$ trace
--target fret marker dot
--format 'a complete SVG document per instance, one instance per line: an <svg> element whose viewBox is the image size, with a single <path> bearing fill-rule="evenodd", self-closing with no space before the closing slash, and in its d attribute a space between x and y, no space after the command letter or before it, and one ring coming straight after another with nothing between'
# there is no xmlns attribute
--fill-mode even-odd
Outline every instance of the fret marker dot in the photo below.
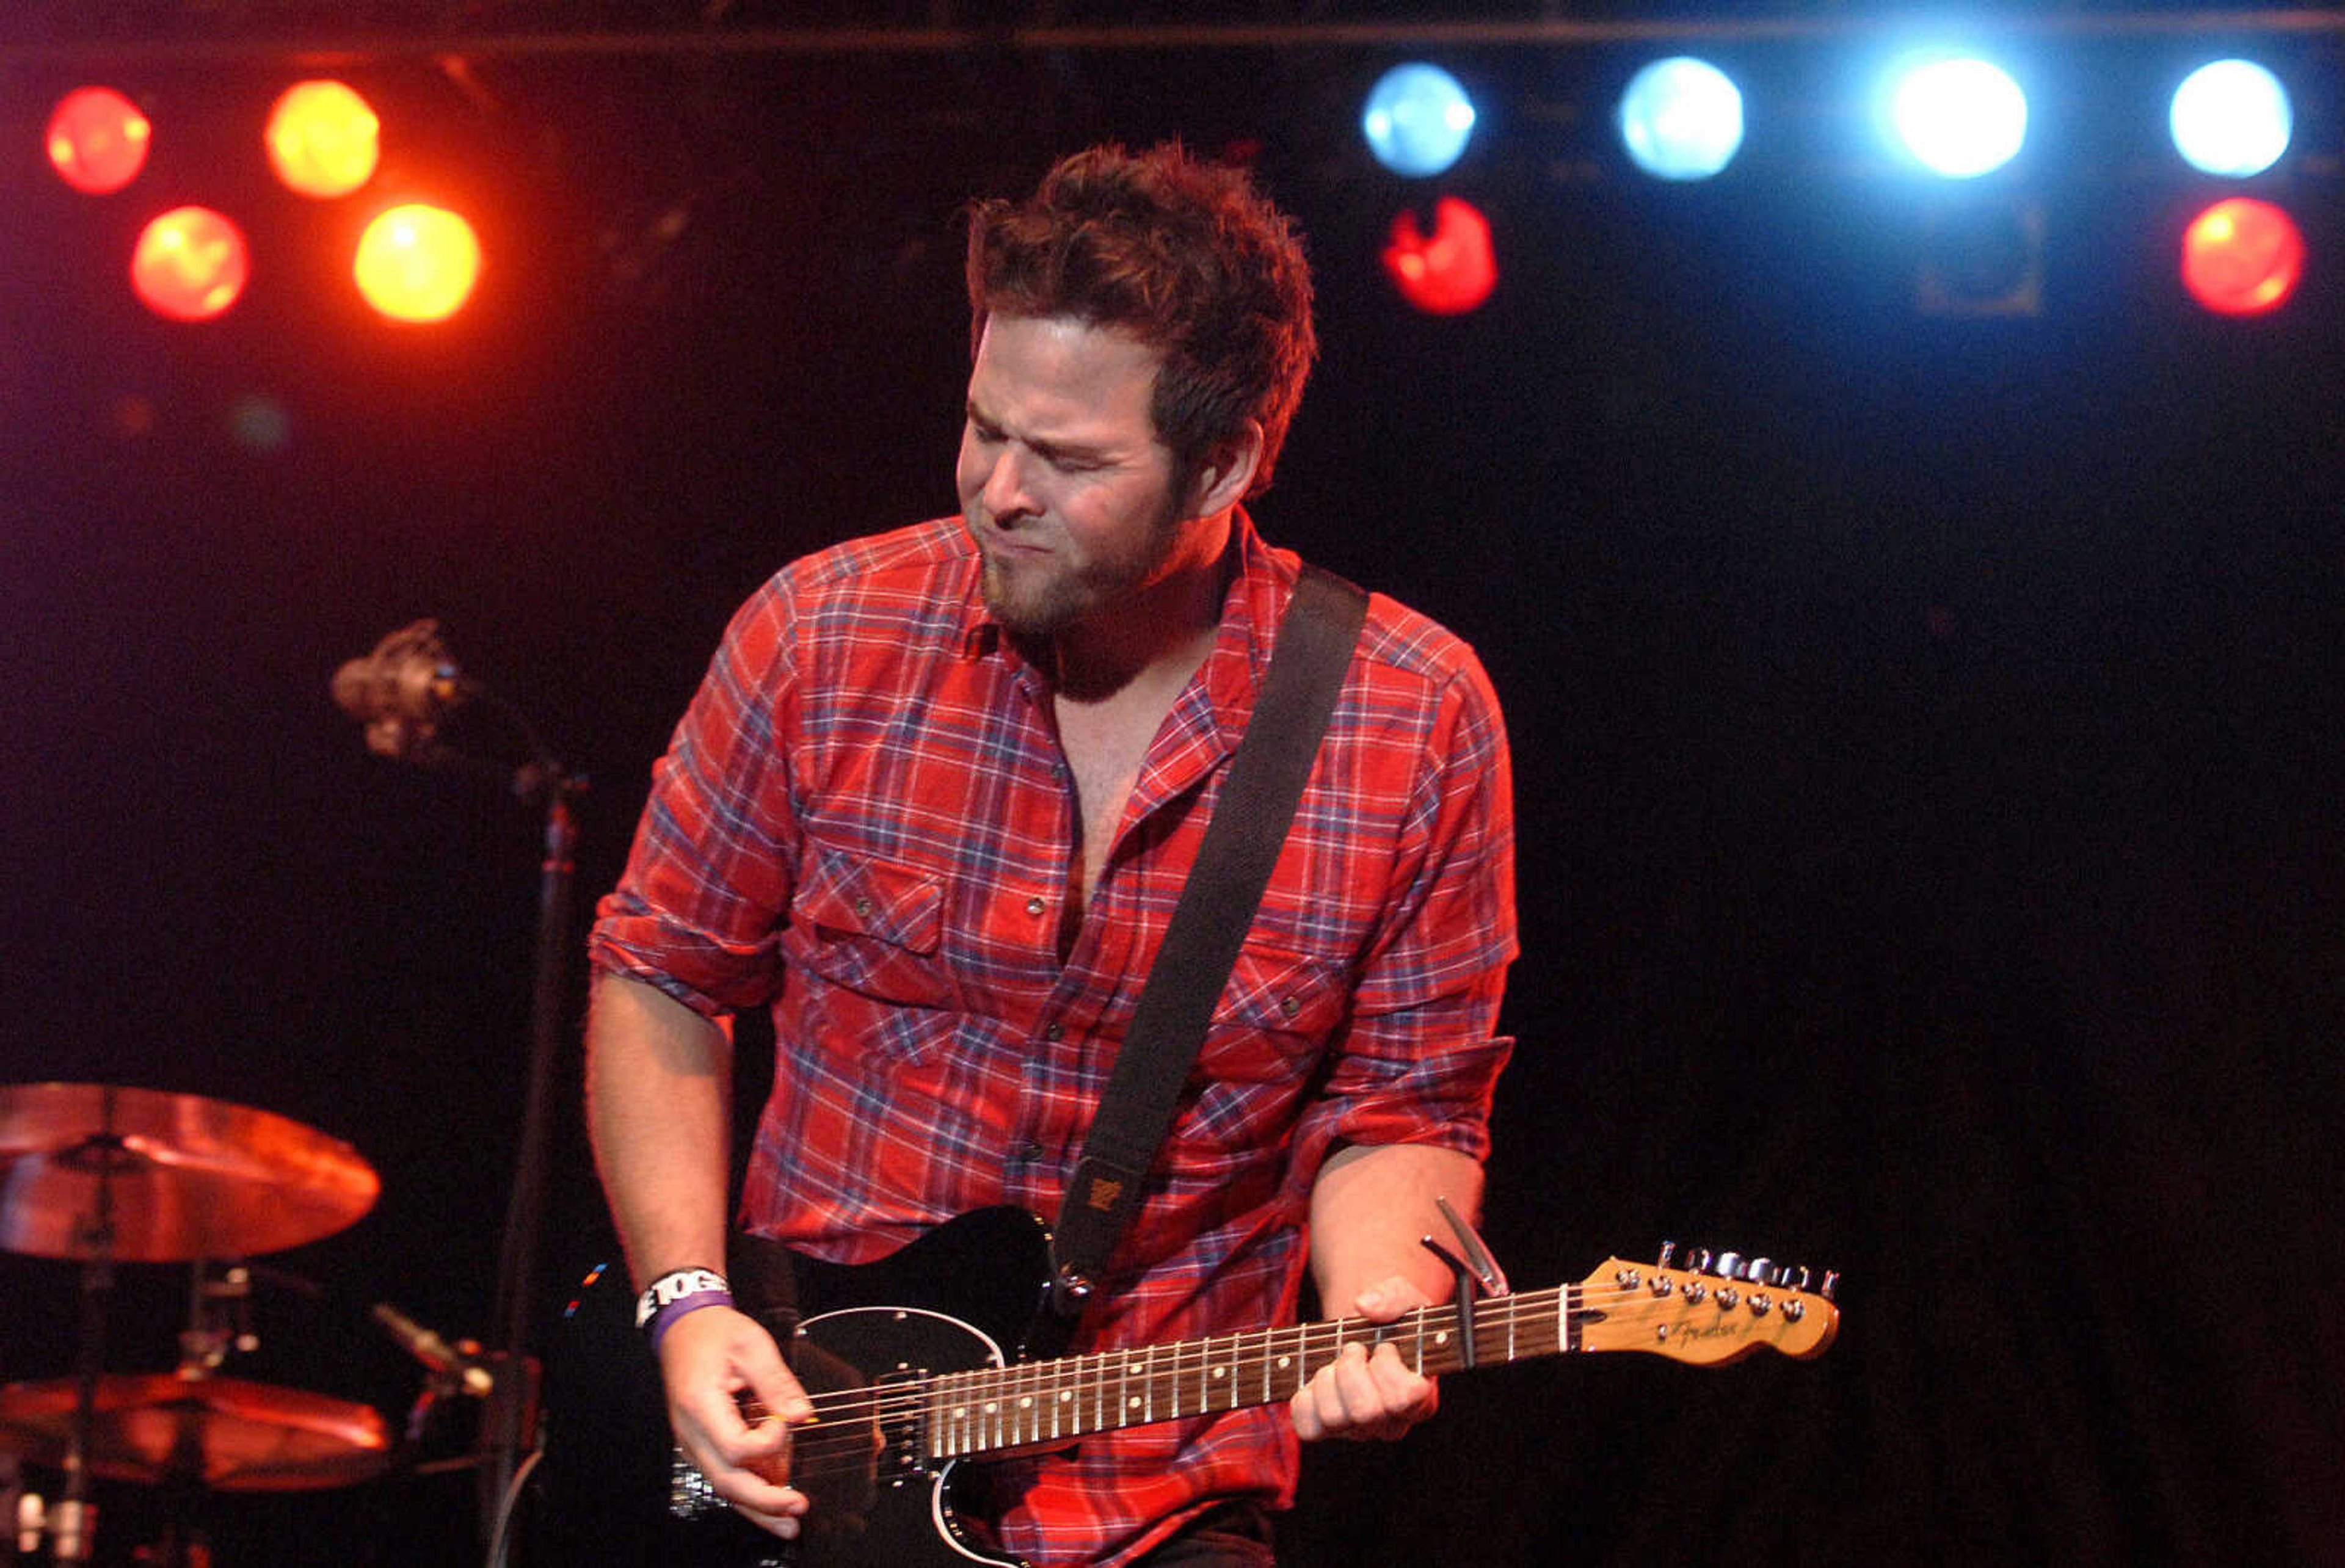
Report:
<svg viewBox="0 0 2345 1568"><path fill-rule="evenodd" d="M1128 1400L1128 1408L1138 1409L1142 1406L1142 1400L1136 1396Z"/></svg>
<svg viewBox="0 0 2345 1568"><path fill-rule="evenodd" d="M1435 1340L1436 1344L1446 1344L1449 1336L1447 1331L1436 1333Z"/></svg>

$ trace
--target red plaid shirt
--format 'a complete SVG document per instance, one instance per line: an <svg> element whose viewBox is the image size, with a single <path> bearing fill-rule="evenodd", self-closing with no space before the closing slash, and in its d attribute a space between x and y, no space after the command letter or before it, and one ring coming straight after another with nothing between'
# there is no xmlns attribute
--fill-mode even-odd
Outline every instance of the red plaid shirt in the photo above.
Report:
<svg viewBox="0 0 2345 1568"><path fill-rule="evenodd" d="M957 519L856 541L793 563L740 610L660 764L624 881L602 904L592 943L597 966L646 980L706 1014L771 1005L781 1057L750 1158L741 1218L749 1229L834 1261L868 1262L969 1208L1008 1201L1053 1215L1249 713L1298 566L1240 520L1241 561L1213 648L1152 742L1105 868L1064 962L1057 946L1079 822L1046 685L983 610L975 549ZM1315 1173L1337 1144L1429 1143L1483 1156L1492 1087L1512 1043L1492 1034L1515 939L1509 762L1497 701L1469 649L1425 618L1377 595L1288 841L1216 1013L1166 1149L1109 1273L1110 1310L1091 1348L1155 1343L1292 1319L1305 1258L1301 1229ZM1292 1498L1296 1443L1284 1410L1271 1407L1123 1430L1038 1462L1033 1484L1000 1522L1002 1546L1039 1563L1124 1563L1215 1497Z"/></svg>

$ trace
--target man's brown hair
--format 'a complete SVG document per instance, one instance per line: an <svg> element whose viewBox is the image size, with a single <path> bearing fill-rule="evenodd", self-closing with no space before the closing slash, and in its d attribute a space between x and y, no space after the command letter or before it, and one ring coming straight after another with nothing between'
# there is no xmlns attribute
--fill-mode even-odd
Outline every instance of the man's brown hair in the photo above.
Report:
<svg viewBox="0 0 2345 1568"><path fill-rule="evenodd" d="M1135 155L1116 145L1092 148L1059 162L1027 200L990 199L972 205L967 262L973 353L991 313L1036 318L1066 317L1129 332L1161 357L1151 411L1155 430L1186 476L1235 438L1249 417L1260 422L1264 442L1249 494L1267 486L1316 350L1310 273L1298 232L1241 169L1198 161L1172 142Z"/></svg>

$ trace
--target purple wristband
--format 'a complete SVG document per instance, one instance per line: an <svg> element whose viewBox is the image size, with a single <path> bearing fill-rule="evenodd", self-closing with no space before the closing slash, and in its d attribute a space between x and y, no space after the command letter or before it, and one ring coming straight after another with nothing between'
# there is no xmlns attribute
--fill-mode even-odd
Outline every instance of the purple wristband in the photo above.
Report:
<svg viewBox="0 0 2345 1568"><path fill-rule="evenodd" d="M678 1299L661 1307L647 1327L646 1335L651 1352L656 1357L661 1340L674 1321L686 1314L705 1307L734 1305L734 1299L727 1290L705 1290Z"/></svg>

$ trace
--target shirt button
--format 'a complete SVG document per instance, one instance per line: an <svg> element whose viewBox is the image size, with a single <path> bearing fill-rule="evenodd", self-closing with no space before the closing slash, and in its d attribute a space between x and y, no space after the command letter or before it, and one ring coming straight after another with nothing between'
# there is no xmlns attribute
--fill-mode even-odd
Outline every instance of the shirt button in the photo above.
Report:
<svg viewBox="0 0 2345 1568"><path fill-rule="evenodd" d="M868 897L858 897L853 904L854 911L858 917L868 919L873 915L876 906L871 899Z"/></svg>
<svg viewBox="0 0 2345 1568"><path fill-rule="evenodd" d="M1301 1010L1301 1004L1297 998L1291 996L1282 998L1279 1005L1282 1015L1290 1019L1295 1017Z"/></svg>
<svg viewBox="0 0 2345 1568"><path fill-rule="evenodd" d="M1040 916L1047 912L1048 903L1040 895L1030 897L1026 905L1026 912L1031 916Z"/></svg>
<svg viewBox="0 0 2345 1568"><path fill-rule="evenodd" d="M1014 1152L1015 1158L1020 1162L1030 1163L1041 1159L1045 1152L1042 1147L1038 1141L1029 1140L1019 1144Z"/></svg>
<svg viewBox="0 0 2345 1568"><path fill-rule="evenodd" d="M1046 1026L1043 1034L1045 1039L1051 1042L1057 1042L1062 1039L1064 1035L1064 1028L1062 1023L1053 1022Z"/></svg>

